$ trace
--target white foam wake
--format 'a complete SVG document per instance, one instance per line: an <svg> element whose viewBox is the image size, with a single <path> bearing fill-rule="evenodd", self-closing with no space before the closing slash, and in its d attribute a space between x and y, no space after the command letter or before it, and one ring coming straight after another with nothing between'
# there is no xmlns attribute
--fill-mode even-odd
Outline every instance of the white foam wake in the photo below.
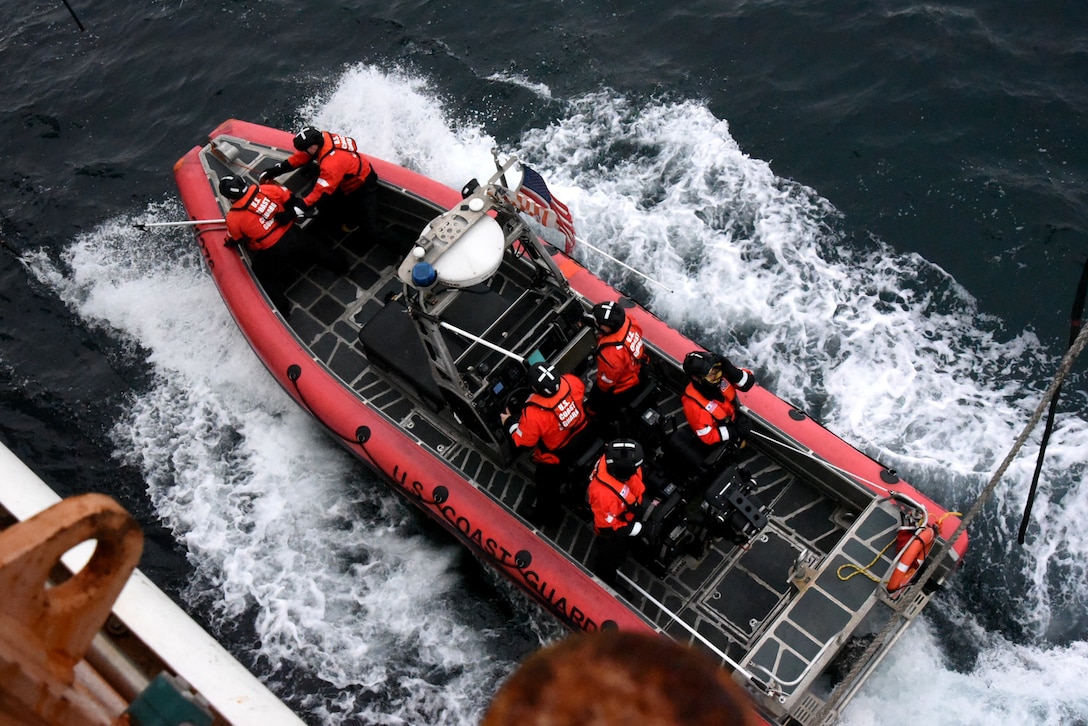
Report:
<svg viewBox="0 0 1088 726"><path fill-rule="evenodd" d="M720 121L700 102L637 102L605 90L573 101L555 125L528 131L513 144L572 209L581 237L659 280L669 293L584 250L578 256L674 325L755 370L763 382L951 507L967 508L1011 445L1047 383L1055 364L1031 331L1003 331L1001 321L980 316L969 293L928 261L861 235L847 235L834 206L808 187L776 177L768 163L746 156ZM317 697L309 706L332 721L350 712L376 723L471 723L510 664L491 643L510 632L480 632L458 615L456 550L419 537L405 509L327 440L260 369L220 302L183 233L154 246L120 221L74 240L63 276L39 260L40 273L85 320L136 343L156 372L153 389L136 394L129 415L115 427L119 453L144 471L156 509L182 540L198 573L191 594L228 619L249 612L258 631L260 657L272 664L303 664L343 694ZM845 716L848 724L882 723L888 713L938 717L958 723L1064 723L1088 718L1082 687L1087 669L1088 541L1081 525L1088 510L1083 451L1088 450L1088 408L1083 394L1069 393L1051 443L1028 548L1009 544L1032 468L1031 453L1015 463L975 528L967 568L941 600L960 635L955 655L925 622L913 628ZM438 91L418 76L361 66L348 69L329 96L314 99L301 109L299 121L345 131L377 155L411 167L453 186L490 175L492 139L478 126L450 122ZM923 699L902 685L926 683ZM148 209L157 218L177 209Z"/></svg>
<svg viewBox="0 0 1088 726"><path fill-rule="evenodd" d="M122 219L78 237L66 251L64 276L41 256L34 268L90 324L133 344L134 355L145 355L154 375L149 391L135 392L127 414L112 430L119 458L143 471L154 508L185 548L196 575L186 594L190 603L209 609L228 631L237 620L251 622L258 640L254 657L272 680L282 668L306 677L308 692L298 692L298 684L282 683L284 693L330 724L352 715L369 723L474 723L497 679L511 668L490 644L498 634L474 626L487 618L460 601L459 547L421 535L414 512L342 450L282 392L249 349L204 271L187 232L139 233ZM149 219L179 218L179 208L169 205L148 210Z"/></svg>

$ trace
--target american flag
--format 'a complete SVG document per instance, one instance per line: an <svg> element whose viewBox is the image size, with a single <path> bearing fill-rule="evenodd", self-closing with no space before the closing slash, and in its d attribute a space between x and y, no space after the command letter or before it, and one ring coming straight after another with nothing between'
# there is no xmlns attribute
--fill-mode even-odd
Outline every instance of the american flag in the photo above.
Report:
<svg viewBox="0 0 1088 726"><path fill-rule="evenodd" d="M526 165L523 165L523 181L516 195L515 205L536 219L545 226L557 229L562 233L565 239L564 251L568 254L572 253L576 244L575 231L572 218L568 207L552 195L541 175Z"/></svg>

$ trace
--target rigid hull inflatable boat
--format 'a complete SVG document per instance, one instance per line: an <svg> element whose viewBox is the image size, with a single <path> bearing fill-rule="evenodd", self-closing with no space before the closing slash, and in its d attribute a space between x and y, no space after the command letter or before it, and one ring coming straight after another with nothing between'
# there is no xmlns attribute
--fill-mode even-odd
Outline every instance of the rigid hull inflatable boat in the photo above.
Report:
<svg viewBox="0 0 1088 726"><path fill-rule="evenodd" d="M660 632L708 651L744 686L768 724L813 724L832 721L961 560L967 537L948 543L960 520L799 410L758 385L738 397L751 424L745 447L710 457L685 422L680 397L688 380L680 361L698 346L538 237L517 196L525 171L516 158L499 160L493 178L455 190L394 164L368 156L377 176L381 240L366 239L326 215L303 221L303 234L346 255L351 269L341 276L316 265L298 273L287 284L288 316L274 306L245 249L227 247L223 217L231 202L218 193L224 175L255 183L260 173L294 153L291 133L230 119L175 164L176 180L204 259L232 315L252 347L279 383L341 443L487 563L574 630L617 628ZM528 394L526 362L542 361L590 381L597 335L589 313L594 303L616 300L643 330L651 381L624 414L629 433L643 444L648 488L643 531L619 571L615 590L589 570L595 538L583 486L565 500L561 522L538 528L525 514L532 499L532 461L514 448L499 413ZM312 164L279 177L300 196L315 182ZM585 481L604 440L589 442L575 467L575 483Z"/></svg>

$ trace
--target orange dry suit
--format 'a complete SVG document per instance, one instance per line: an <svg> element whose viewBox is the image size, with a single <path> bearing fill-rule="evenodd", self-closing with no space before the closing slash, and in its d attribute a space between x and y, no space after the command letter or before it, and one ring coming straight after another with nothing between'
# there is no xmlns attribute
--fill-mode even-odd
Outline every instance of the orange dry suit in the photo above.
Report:
<svg viewBox="0 0 1088 726"><path fill-rule="evenodd" d="M594 526L597 532L626 529L636 520L635 508L641 505L645 490L641 467L636 470L635 474L624 482L614 477L606 469L606 457L602 456L595 466L588 489L588 497L594 520Z"/></svg>
<svg viewBox="0 0 1088 726"><path fill-rule="evenodd" d="M550 397L534 393L529 396L518 420L509 430L514 443L518 447L535 447L532 458L536 463L559 464L560 460L556 453L568 443L585 427L587 420L584 405L585 386L577 376L568 373L561 376L558 392Z"/></svg>
<svg viewBox="0 0 1088 726"><path fill-rule="evenodd" d="M630 389L638 384L642 364L647 358L644 348L641 328L629 316L617 331L603 336L598 340L597 353L597 375L596 386L602 392L618 394Z"/></svg>
<svg viewBox="0 0 1088 726"><path fill-rule="evenodd" d="M323 142L314 158L305 151L298 151L286 159L286 165L292 169L300 167L313 160L317 161L319 165L318 178L310 192L303 200L306 205L311 207L324 196L337 191L349 194L359 189L372 171L371 163L364 155L358 152L355 140L349 137L322 131Z"/></svg>
<svg viewBox="0 0 1088 726"><path fill-rule="evenodd" d="M738 385L744 390L751 386L751 372L744 369L735 369L740 377L735 383L730 381L723 375L718 390L709 395L697 387L694 382L689 383L682 397L682 402L686 418L693 432L704 444L712 445L729 439L728 433L723 434L724 424L735 421L736 413L734 404Z"/></svg>
<svg viewBox="0 0 1088 726"><path fill-rule="evenodd" d="M274 183L267 183L258 185L250 185L243 196L233 202L226 215L227 232L230 238L240 243L245 243L250 250L265 250L275 245L293 225L294 221L277 222L275 218L278 213L283 211L292 195L286 188Z"/></svg>

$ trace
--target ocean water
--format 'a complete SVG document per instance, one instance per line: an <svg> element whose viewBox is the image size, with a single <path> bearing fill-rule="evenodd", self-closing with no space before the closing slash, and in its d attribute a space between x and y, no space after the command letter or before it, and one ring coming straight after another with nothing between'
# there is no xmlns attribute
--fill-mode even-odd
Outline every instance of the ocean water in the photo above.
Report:
<svg viewBox="0 0 1088 726"><path fill-rule="evenodd" d="M0 7L0 63L8 87L0 111L7 141L0 181L0 438L63 494L95 490L113 494L144 522L150 545L141 566L313 724L474 724L501 680L534 648L560 635L559 628L391 494L304 415L265 373L224 309L186 230L138 231L132 223L182 218L170 166L222 119L235 117L291 128L307 122L349 133L369 151L459 187L470 177L488 175L493 147L529 160L574 214L580 238L650 275L651 284L583 247L579 259L680 329L753 368L765 384L945 504L965 512L1007 453L1046 389L1067 343L1070 305L1088 245L1088 9L1073 3L770 2L698 2L671 9L639 3L515 3L472 11L451 3L138 2L119 8L73 6L88 31L81 33L59 2ZM888 723L890 713L954 724L1088 724L1088 489L1088 402L1083 361L1066 386L1025 547L1015 540L1039 433L1014 463L972 529L968 561L843 715L847 726Z"/></svg>

